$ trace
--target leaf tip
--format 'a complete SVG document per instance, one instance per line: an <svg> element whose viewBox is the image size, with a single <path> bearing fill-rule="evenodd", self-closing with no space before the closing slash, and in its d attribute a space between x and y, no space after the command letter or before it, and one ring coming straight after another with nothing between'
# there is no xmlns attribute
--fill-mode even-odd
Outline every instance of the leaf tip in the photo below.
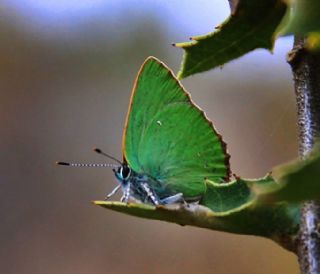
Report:
<svg viewBox="0 0 320 274"><path fill-rule="evenodd" d="M96 201L91 201L91 203L95 205L101 206L106 203L104 202L106 201L94 200Z"/></svg>
<svg viewBox="0 0 320 274"><path fill-rule="evenodd" d="M188 39L191 39L191 42L186 42L174 43L174 46L180 48L184 49L189 47L192 46L197 43L196 39L198 38L195 37L191 37Z"/></svg>

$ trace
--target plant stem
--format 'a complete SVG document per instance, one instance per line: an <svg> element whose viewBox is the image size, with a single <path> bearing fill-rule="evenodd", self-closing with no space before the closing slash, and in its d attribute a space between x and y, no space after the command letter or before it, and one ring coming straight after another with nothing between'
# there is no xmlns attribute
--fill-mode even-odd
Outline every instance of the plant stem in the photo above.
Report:
<svg viewBox="0 0 320 274"><path fill-rule="evenodd" d="M292 50L288 55L288 61L291 66L293 74L296 97L297 105L299 133L299 153L302 158L306 157L309 152L313 147L317 138L320 136L320 53L312 53L306 47L306 43L304 38L295 37L294 46ZM320 203L316 201L311 201L305 203L302 207L300 229L297 240L297 252L299 260L301 273L306 274L320 274Z"/></svg>

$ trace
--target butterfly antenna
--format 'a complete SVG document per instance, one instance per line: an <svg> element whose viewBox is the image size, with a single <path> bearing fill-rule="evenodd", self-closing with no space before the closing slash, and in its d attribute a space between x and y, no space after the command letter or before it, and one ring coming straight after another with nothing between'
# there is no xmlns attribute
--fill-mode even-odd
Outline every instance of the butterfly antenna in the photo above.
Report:
<svg viewBox="0 0 320 274"><path fill-rule="evenodd" d="M97 153L109 158L117 162L121 165L122 165L122 162L114 157L104 152L100 149L95 147L93 150Z"/></svg>
<svg viewBox="0 0 320 274"><path fill-rule="evenodd" d="M89 163L75 163L61 162L59 161L55 163L58 165L60 165L74 167L109 167L118 168L118 165L114 164L109 164L101 163L103 164Z"/></svg>

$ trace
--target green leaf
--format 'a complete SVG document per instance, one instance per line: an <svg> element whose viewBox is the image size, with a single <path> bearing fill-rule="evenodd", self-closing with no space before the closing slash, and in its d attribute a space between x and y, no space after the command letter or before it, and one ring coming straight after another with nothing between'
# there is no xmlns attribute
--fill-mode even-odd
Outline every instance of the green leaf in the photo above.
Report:
<svg viewBox="0 0 320 274"><path fill-rule="evenodd" d="M222 184L217 184L208 180L206 182L207 189L203 197L200 202L200 204L209 208L214 212L224 217L224 229L229 232L246 234L250 234L273 238L277 235L289 235L294 234L297 230L299 219L299 205L290 205L281 199L276 200L266 196L280 189L279 184L269 174L264 177L259 179L244 179L238 178L230 183Z"/></svg>
<svg viewBox="0 0 320 274"><path fill-rule="evenodd" d="M308 200L320 200L320 154L319 147L316 147L308 157L304 160L297 160L292 162L288 164L282 165L274 169L272 174L281 187L273 193L268 194L269 198L276 200L288 201L289 202L296 203Z"/></svg>
<svg viewBox="0 0 320 274"><path fill-rule="evenodd" d="M193 42L178 43L174 45L185 50L182 64L177 77L181 79L193 74L209 70L222 65L243 55L257 48L264 48L272 51L277 28L285 14L287 6L282 0L239 0L234 11L226 21L221 26L217 27L216 31L203 36L192 37Z"/></svg>
<svg viewBox="0 0 320 274"><path fill-rule="evenodd" d="M143 204L97 201L94 204L113 210L139 217L176 223L182 225L189 225L194 226L232 233L262 236L272 239L284 246L289 250L293 250L293 240L294 236L297 231L299 222L299 206L285 203L265 203L266 199L260 200L260 196L274 188L275 183L271 176L267 176L263 178L254 180L246 180L238 178L230 183L222 184L218 184L208 180L206 182L206 191L199 204L179 204L155 207L150 205Z"/></svg>
<svg viewBox="0 0 320 274"><path fill-rule="evenodd" d="M94 203L102 207L139 217L176 223L182 225L188 225L215 230L239 234L255 235L270 238L289 250L295 251L295 237L299 227L300 217L300 205L302 201L320 199L320 150L317 146L305 160L298 160L275 168L272 173L258 179L247 179L237 178L231 182L222 184L205 179L206 190L199 204L177 204L166 206L154 206L143 204L98 201Z"/></svg>
<svg viewBox="0 0 320 274"><path fill-rule="evenodd" d="M206 191L203 197L200 202L203 205L209 207L212 211L217 212L226 212L239 209L251 203L254 199L252 192L245 181L240 179L235 180L229 183L219 184L212 181L206 179Z"/></svg>
<svg viewBox="0 0 320 274"><path fill-rule="evenodd" d="M313 32L320 32L320 1L316 0L290 0L290 9L288 9L288 14L281 27L281 31L280 31L282 35L289 34L295 34L305 36Z"/></svg>
<svg viewBox="0 0 320 274"><path fill-rule="evenodd" d="M320 49L320 1L316 0L290 0L290 9L288 9L285 18L279 27L279 35L297 35L300 37L306 37L306 49L313 51L319 51Z"/></svg>
<svg viewBox="0 0 320 274"><path fill-rule="evenodd" d="M143 204L100 201L94 201L95 204L105 208L130 215L149 219L165 221L178 224L183 226L188 225L215 230L240 234L256 235L270 238L289 250L293 251L294 247L294 236L298 229L299 213L299 208L282 204L271 206L258 205L253 202L246 204L241 208L236 209L232 211L222 212L214 212L204 206L196 204L177 204L165 206L154 206Z"/></svg>

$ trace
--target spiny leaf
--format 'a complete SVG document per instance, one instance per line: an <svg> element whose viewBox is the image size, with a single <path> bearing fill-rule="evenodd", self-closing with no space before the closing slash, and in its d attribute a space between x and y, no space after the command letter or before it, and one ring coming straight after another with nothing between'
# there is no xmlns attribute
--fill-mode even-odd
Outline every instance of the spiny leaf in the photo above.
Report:
<svg viewBox="0 0 320 274"><path fill-rule="evenodd" d="M182 225L188 225L233 233L262 236L270 238L289 249L293 250L293 238L298 228L299 218L299 206L282 203L264 203L259 200L260 195L271 188L274 183L273 177L267 176L263 178L255 180L245 180L239 178L229 183L223 184L219 184L206 180L206 192L199 204L179 204L155 207L150 205L142 204L96 201L95 204L113 210L139 217L176 223Z"/></svg>
<svg viewBox="0 0 320 274"><path fill-rule="evenodd" d="M93 203L102 207L130 215L149 219L160 220L178 224L183 226L187 225L227 232L240 234L257 235L270 238L289 250L294 251L293 239L298 227L299 211L299 207L291 207L284 204L275 205L270 207L249 203L233 211L223 212L212 212L209 208L196 204L179 204L164 206L154 206L142 204L130 203L99 201Z"/></svg>
<svg viewBox="0 0 320 274"><path fill-rule="evenodd" d="M306 45L307 49L314 51L319 51L320 49L320 1L316 0L309 0L305 1L299 0L290 0L290 9L287 10L287 13L279 28L279 35L297 35L300 37L306 37Z"/></svg>
<svg viewBox="0 0 320 274"><path fill-rule="evenodd" d="M254 199L253 194L251 190L246 183L246 182L240 179L238 179L228 183L220 184L207 180L206 181L206 190L204 195L199 204L209 207L213 212L228 212L236 210L250 204Z"/></svg>
<svg viewBox="0 0 320 274"><path fill-rule="evenodd" d="M273 170L273 176L276 180L282 187L277 191L272 194L268 194L274 199L279 200L284 200L290 202L296 203L301 202L307 200L320 200L320 151L317 146L305 160L296 160L292 162L278 167Z"/></svg>
<svg viewBox="0 0 320 274"><path fill-rule="evenodd" d="M220 184L207 180L206 183L206 191L200 203L215 212L225 212L243 207L243 205L253 202L257 204L269 204L286 203L297 204L309 200L320 200L320 151L318 145L309 155L306 159L299 159L287 164L284 164L273 169L271 174L267 174L265 177L257 179L246 179L238 178L230 183Z"/></svg>
<svg viewBox="0 0 320 274"><path fill-rule="evenodd" d="M98 201L94 204L116 211L139 217L176 223L182 225L188 225L233 233L262 236L272 239L289 250L294 251L294 239L298 230L300 217L300 202L307 200L320 199L320 151L318 147L304 160L299 160L281 166L274 169L272 175L268 174L264 178L254 179L247 179L237 178L231 182L222 185L206 179L206 192L198 204L179 204L164 206L154 206L143 204Z"/></svg>
<svg viewBox="0 0 320 274"><path fill-rule="evenodd" d="M226 21L221 26L217 27L216 31L203 36L191 37L195 41L175 44L175 46L185 49L182 65L178 74L178 78L184 78L190 75L208 70L222 65L251 51L258 48L272 49L274 42L276 29L285 14L287 6L282 0L239 0L234 11Z"/></svg>
<svg viewBox="0 0 320 274"><path fill-rule="evenodd" d="M309 33L320 32L320 0L290 0L290 9L288 9L288 14L286 18L281 26L281 30L280 31L282 35L289 34L294 34L302 36L308 35Z"/></svg>

